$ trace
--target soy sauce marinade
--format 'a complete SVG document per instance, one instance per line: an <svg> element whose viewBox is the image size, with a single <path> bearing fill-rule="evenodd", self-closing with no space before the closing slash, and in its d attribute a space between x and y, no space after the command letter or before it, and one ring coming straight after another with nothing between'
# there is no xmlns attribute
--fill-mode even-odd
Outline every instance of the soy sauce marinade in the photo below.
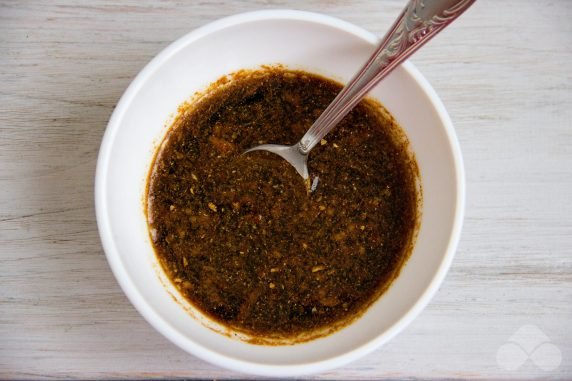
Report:
<svg viewBox="0 0 572 381"><path fill-rule="evenodd" d="M272 68L237 75L231 82L218 86L196 104L181 111L155 159L149 178L147 204L149 228L156 253L170 279L190 302L212 318L232 328L260 337L290 337L328 327L338 326L358 315L387 288L410 253L417 220L419 194L416 188L417 168L401 129L382 106L365 99L312 151L308 164L311 176L319 179L315 191L310 192L301 177L284 159L266 152L257 152L241 155L246 149L262 143L295 144L342 88L333 81L303 72Z"/></svg>

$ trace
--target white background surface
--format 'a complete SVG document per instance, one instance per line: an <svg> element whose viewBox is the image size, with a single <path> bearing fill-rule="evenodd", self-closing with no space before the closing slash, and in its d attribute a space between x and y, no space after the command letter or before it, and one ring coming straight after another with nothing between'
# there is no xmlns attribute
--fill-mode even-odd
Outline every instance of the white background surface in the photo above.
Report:
<svg viewBox="0 0 572 381"><path fill-rule="evenodd" d="M196 27L226 15L256 9L291 8L323 12L382 34L403 6L405 1L261 1L37 2L0 0L0 378L144 378L149 377L234 378L243 376L218 369L184 353L158 334L139 316L121 292L106 263L97 234L93 204L93 178L100 139L115 103L136 73L167 44ZM454 122L464 155L467 175L467 207L465 225L457 256L441 290L420 317L391 343L358 362L314 378L335 379L430 378L572 378L572 112L572 1L480 0L459 21L412 58L442 98ZM516 370L509 370L507 361L497 361L498 348L528 351L533 356ZM515 346L503 346L522 325ZM561 354L561 363L554 369L547 361ZM548 348L553 355L544 358L539 350ZM554 346L538 346L548 339Z"/></svg>

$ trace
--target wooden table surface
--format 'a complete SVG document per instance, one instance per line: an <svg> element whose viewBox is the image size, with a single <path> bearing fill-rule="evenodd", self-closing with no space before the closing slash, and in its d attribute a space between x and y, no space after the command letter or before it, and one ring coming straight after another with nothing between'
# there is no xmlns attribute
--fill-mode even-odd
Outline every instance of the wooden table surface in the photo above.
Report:
<svg viewBox="0 0 572 381"><path fill-rule="evenodd" d="M227 378L248 377L217 368L181 351L149 326L125 298L108 267L97 233L93 199L94 175L99 145L113 107L136 73L166 45L187 32L210 21L243 11L277 8L305 9L340 17L381 35L404 4L404 0L236 1L0 1L0 377L5 379L196 378ZM314 376L321 379L458 378L489 379L572 379L572 1L566 0L481 0L465 15L412 59L440 94L454 122L464 155L467 178L467 209L462 238L454 263L440 291L420 316L395 339L371 355L340 369Z"/></svg>

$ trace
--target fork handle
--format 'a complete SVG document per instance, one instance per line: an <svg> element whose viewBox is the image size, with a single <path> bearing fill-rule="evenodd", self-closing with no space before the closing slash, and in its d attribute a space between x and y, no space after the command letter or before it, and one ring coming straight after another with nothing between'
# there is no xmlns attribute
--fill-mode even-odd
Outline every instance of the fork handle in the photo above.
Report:
<svg viewBox="0 0 572 381"><path fill-rule="evenodd" d="M314 123L298 143L298 149L303 154L308 154L313 147L343 119L376 84L413 53L452 22L477 0L410 0L402 13L382 40L373 54L362 68L340 92Z"/></svg>

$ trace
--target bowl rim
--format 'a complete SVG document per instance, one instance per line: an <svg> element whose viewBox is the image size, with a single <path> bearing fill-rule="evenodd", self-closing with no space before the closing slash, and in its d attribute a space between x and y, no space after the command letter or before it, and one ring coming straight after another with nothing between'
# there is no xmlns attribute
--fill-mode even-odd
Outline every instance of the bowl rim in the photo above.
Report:
<svg viewBox="0 0 572 381"><path fill-rule="evenodd" d="M455 181L457 189L453 224L447 248L439 266L429 285L411 308L389 329L360 346L342 354L323 360L288 365L266 364L261 362L240 360L215 351L195 342L190 338L184 337L151 307L137 288L125 269L114 241L106 208L107 202L106 188L107 184L107 171L114 140L125 113L139 90L156 69L185 46L212 33L240 24L264 20L281 20L304 21L333 27L355 35L367 42L376 44L379 40L373 33L346 21L334 17L312 12L295 10L277 9L241 13L216 20L187 33L170 44L151 60L137 75L121 97L107 125L100 147L95 176L95 207L98 230L107 260L115 277L123 291L136 309L150 325L182 349L201 359L224 368L240 372L266 376L297 376L329 370L346 364L370 353L394 337L416 318L426 306L440 287L451 264L460 238L465 208L465 173L460 148L452 122L441 100L429 83L410 61L406 61L401 65L407 74L413 78L432 106L443 126L450 147L456 177Z"/></svg>

